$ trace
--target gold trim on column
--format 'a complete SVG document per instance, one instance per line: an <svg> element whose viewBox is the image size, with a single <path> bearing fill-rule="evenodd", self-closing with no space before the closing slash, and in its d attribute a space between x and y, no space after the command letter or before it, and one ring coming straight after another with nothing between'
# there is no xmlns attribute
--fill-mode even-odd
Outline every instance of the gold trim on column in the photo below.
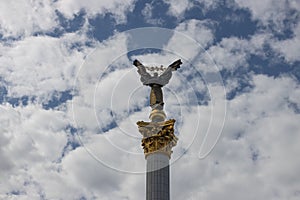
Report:
<svg viewBox="0 0 300 200"><path fill-rule="evenodd" d="M137 122L138 128L139 128L139 132L143 135L142 144L144 151L145 157L150 154L153 153L159 152L164 153L171 157L172 149L177 143L178 138L174 135L174 125L175 121L174 119L170 119L170 120L162 122L147 122L141 121Z"/></svg>

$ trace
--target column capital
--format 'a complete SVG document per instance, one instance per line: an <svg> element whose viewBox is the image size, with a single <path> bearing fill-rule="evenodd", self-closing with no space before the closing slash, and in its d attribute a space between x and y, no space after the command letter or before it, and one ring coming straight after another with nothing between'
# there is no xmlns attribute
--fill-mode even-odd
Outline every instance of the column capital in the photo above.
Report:
<svg viewBox="0 0 300 200"><path fill-rule="evenodd" d="M160 122L147 122L141 121L137 122L138 128L139 128L139 132L143 135L142 144L144 151L145 157L150 154L153 153L158 153L158 152L166 154L170 157L171 157L172 149L177 143L178 138L174 135L174 129L175 119L171 119L166 121Z"/></svg>

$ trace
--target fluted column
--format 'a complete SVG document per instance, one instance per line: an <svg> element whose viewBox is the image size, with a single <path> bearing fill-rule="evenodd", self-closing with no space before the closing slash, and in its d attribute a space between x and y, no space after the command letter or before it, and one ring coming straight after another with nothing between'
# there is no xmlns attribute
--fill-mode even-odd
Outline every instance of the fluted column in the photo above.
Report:
<svg viewBox="0 0 300 200"><path fill-rule="evenodd" d="M143 135L142 144L147 162L146 187L146 200L170 200L170 173L169 160L171 156L172 151L172 147L176 145L178 139L174 134L174 128L175 120L171 119L164 122L166 116L163 110L153 110L150 115L151 122L147 122L141 121L137 122L138 127L141 134Z"/></svg>

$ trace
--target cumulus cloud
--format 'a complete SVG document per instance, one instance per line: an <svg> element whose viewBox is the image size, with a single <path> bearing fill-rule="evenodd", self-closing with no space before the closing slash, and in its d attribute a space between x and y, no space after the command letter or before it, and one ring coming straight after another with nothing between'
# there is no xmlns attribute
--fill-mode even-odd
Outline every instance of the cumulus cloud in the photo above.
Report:
<svg viewBox="0 0 300 200"><path fill-rule="evenodd" d="M163 23L162 19L158 18L153 18L153 5L150 3L146 3L144 8L141 12L144 17L145 21L150 24L157 25L161 25Z"/></svg>
<svg viewBox="0 0 300 200"><path fill-rule="evenodd" d="M294 0L286 1L282 1L270 0L262 2L260 1L248 1L236 0L236 2L240 7L247 8L250 10L254 19L259 21L263 26L267 26L271 27L274 31L280 31L278 32L284 31L285 27L285 20L290 19L295 20L297 16L297 15L293 14L292 10L297 10L298 13L299 9L299 2L298 2Z"/></svg>
<svg viewBox="0 0 300 200"><path fill-rule="evenodd" d="M287 61L292 63L293 62L299 61L299 57L297 53L300 49L300 23L298 23L296 27L295 27L293 31L294 35L292 38L280 41L276 40L272 43L272 46L283 55L286 60Z"/></svg>
<svg viewBox="0 0 300 200"><path fill-rule="evenodd" d="M247 41L244 41L237 38L226 38L221 41L217 46L212 46L208 51L208 52L212 57L216 64L220 69L224 69L233 70L241 66L246 67L247 67L247 62L246 62L248 54L247 54L245 46L246 46Z"/></svg>
<svg viewBox="0 0 300 200"><path fill-rule="evenodd" d="M126 1L122 1L118 0L112 1L109 0L105 1L89 0L84 2L79 0L78 1L68 0L66 1L60 0L55 3L55 4L58 10L62 13L68 18L73 18L75 14L77 14L81 11L85 11L89 17L93 17L97 15L102 15L106 13L112 13L115 17L118 23L124 23L126 20L126 13L132 9L134 4L133 5L134 0Z"/></svg>
<svg viewBox="0 0 300 200"><path fill-rule="evenodd" d="M131 33L116 33L107 40L97 43L87 37L84 32L66 33L55 38L43 35L32 36L37 32L47 32L57 26L55 8L69 20L82 11L89 18L112 12L119 23L126 21L126 13L135 6L133 1L90 1L86 2L72 1L57 1L50 3L38 1L5 4L7 11L2 5L0 33L5 37L21 37L14 41L3 41L0 46L1 54L0 83L5 89L0 108L0 176L0 198L23 199L139 199L145 198L145 162L139 133L135 123L140 120L148 121L149 107L149 88L142 85L132 59L137 58L146 65L167 65L180 58L185 63L174 73L169 84L163 88L167 117L176 119L175 129L179 140L171 158L171 199L299 199L299 178L297 174L300 164L297 155L299 151L299 125L300 91L298 81L284 73L275 78L244 70L245 74L238 74L224 81L227 92L239 88L242 79L253 86L225 101L225 92L219 70L224 69L234 73L239 69L250 68L249 58L254 55L270 60L263 47L268 44L290 62L298 61L296 54L298 47L299 25L294 24L292 36L288 39L279 40L269 31L259 31L246 38L231 36L216 41L214 35L216 23L210 20L182 20L174 30L164 32L160 29L148 29L135 35ZM290 8L299 9L298 3L291 1L286 4L269 1L261 3L236 1L239 6L250 10L253 18L264 26L271 22L280 28ZM199 3L187 1L167 1L170 6L169 14L182 18L184 12L193 6L204 4L203 10L216 9L218 2L204 0ZM42 104L49 101L54 93L72 90L72 100L61 103L59 107L45 109ZM127 53L143 47L158 48L161 52L127 57ZM35 97L26 105L12 105L6 102L6 97ZM147 4L142 12L147 20L155 18L151 4ZM13 9L18 11L20 18L7 12ZM23 17L31 20L20 22Z"/></svg>
<svg viewBox="0 0 300 200"><path fill-rule="evenodd" d="M204 160L200 160L195 156L198 148L192 147L195 143L197 147L197 139L190 149L184 156L172 165L173 172L172 177L175 184L173 185L174 199L182 199L183 197L188 199L199 198L219 199L222 196L228 198L239 199L237 198L249 199L265 197L278 199L287 198L296 199L299 184L295 179L295 174L300 163L296 156L296 152L300 150L297 143L299 125L297 123L299 115L290 108L286 100L298 93L299 88L295 80L288 77L275 78L260 75L252 77L255 86L253 90L238 97L228 102L228 107L225 126L221 138L216 147L208 157ZM188 191L183 195L179 188L183 184L187 184ZM193 169L191 173L187 172L186 168ZM185 173L184 178L179 175ZM199 179L193 179L196 175Z"/></svg>
<svg viewBox="0 0 300 200"><path fill-rule="evenodd" d="M73 118L79 128L96 129L105 127L110 120L111 115L109 114L111 110L111 100L113 89L125 71L121 71L122 68L128 68L129 64L131 67L131 62L129 62L127 57L125 57L127 49L126 45L127 37L123 34L116 34L116 36L100 44L98 44L94 51L90 54L77 72L76 76L74 78L74 88L77 92L77 95L67 104L69 116ZM116 105L122 103L121 99L117 99ZM101 119L99 122L97 118L102 111ZM109 113L104 114L106 109ZM117 69L120 69L113 73L111 73Z"/></svg>
<svg viewBox="0 0 300 200"><path fill-rule="evenodd" d="M53 2L49 1L38 0L34 1L26 1L1 1L0 6L0 33L5 37L14 37L29 36L34 33L51 31L58 25L57 18L55 13L55 9L53 5Z"/></svg>
<svg viewBox="0 0 300 200"><path fill-rule="evenodd" d="M2 66L0 70L0 75L8 84L8 95L12 97L17 97L26 96L37 97L37 100L42 102L48 101L54 91L64 91L72 88L75 73L83 59L89 48L79 52L76 48L72 49L69 47L77 43L79 44L87 40L80 36L72 34L68 34L60 38L55 38L46 36L28 37L23 40L14 42L10 45L5 45L1 46L2 57L0 59Z"/></svg>
<svg viewBox="0 0 300 200"><path fill-rule="evenodd" d="M186 0L182 1L178 0L174 1L168 0L164 0L165 3L169 4L169 14L176 17L180 19L184 17L185 12L192 8L193 8L197 7L205 13L210 10L214 10L216 8L221 5L220 1L216 0L202 0L192 1ZM230 2L226 2L228 7L229 6L232 4Z"/></svg>
<svg viewBox="0 0 300 200"><path fill-rule="evenodd" d="M267 52L263 51L266 44L271 44L273 40L272 36L267 33L258 33L253 35L248 39L241 38L235 37L224 38L218 43L212 46L210 46L207 52L211 57L219 68L220 70L225 69L229 71L233 71L239 68L246 68L250 67L248 62L251 55L255 55L264 58L268 57ZM207 61L205 59L202 62L206 63Z"/></svg>
<svg viewBox="0 0 300 200"><path fill-rule="evenodd" d="M112 13L118 23L122 23L126 22L126 13L133 9L133 1L96 1L92 0L83 2L79 1L46 1L42 0L28 1L6 2L0 2L0 34L6 38L17 38L30 36L36 34L42 34L51 32L60 27L59 18L57 15L57 11L63 14L67 19L73 19L75 15L83 11L85 12L87 18L92 18L98 15L103 15L106 13Z"/></svg>
<svg viewBox="0 0 300 200"><path fill-rule="evenodd" d="M191 60L195 58L195 56L199 54L199 52L203 52L206 47L214 41L213 31L211 27L213 23L209 21L205 20L190 20L179 24L175 29L174 35L170 39L169 43L163 48L165 49L174 52L183 58L187 60Z"/></svg>
<svg viewBox="0 0 300 200"><path fill-rule="evenodd" d="M190 2L187 0L182 1L176 0L178 1L172 1L166 0L165 2L169 4L170 6L169 10L169 14L173 15L174 16L179 17L189 8Z"/></svg>
<svg viewBox="0 0 300 200"><path fill-rule="evenodd" d="M54 163L60 159L68 139L68 134L65 128L70 122L65 118L65 114L61 111L43 110L40 106L32 105L25 107L14 108L10 105L1 105L1 130L2 128L1 140L3 143L1 146L0 156L6 158L1 164L1 176L6 178L6 184L1 186L1 194L13 195L12 192L23 194L30 194L32 189L32 197L43 195L39 193L43 186L40 186L40 177L38 176L41 170L45 173L47 172L47 168L53 170L57 168Z"/></svg>

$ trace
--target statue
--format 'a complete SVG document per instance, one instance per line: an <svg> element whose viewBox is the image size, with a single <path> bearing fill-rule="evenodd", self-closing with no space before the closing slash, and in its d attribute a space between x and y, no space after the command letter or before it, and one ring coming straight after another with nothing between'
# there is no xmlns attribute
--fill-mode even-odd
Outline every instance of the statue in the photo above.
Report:
<svg viewBox="0 0 300 200"><path fill-rule="evenodd" d="M137 60L134 60L133 64L138 68L138 73L139 73L141 77L140 79L143 84L151 87L150 98L150 105L152 109L163 110L163 104L164 106L163 98L162 87L168 83L172 76L172 72L177 70L180 66L182 63L180 59L168 66L166 70L165 70L159 77L157 72L156 71L152 77L146 70L145 66Z"/></svg>

